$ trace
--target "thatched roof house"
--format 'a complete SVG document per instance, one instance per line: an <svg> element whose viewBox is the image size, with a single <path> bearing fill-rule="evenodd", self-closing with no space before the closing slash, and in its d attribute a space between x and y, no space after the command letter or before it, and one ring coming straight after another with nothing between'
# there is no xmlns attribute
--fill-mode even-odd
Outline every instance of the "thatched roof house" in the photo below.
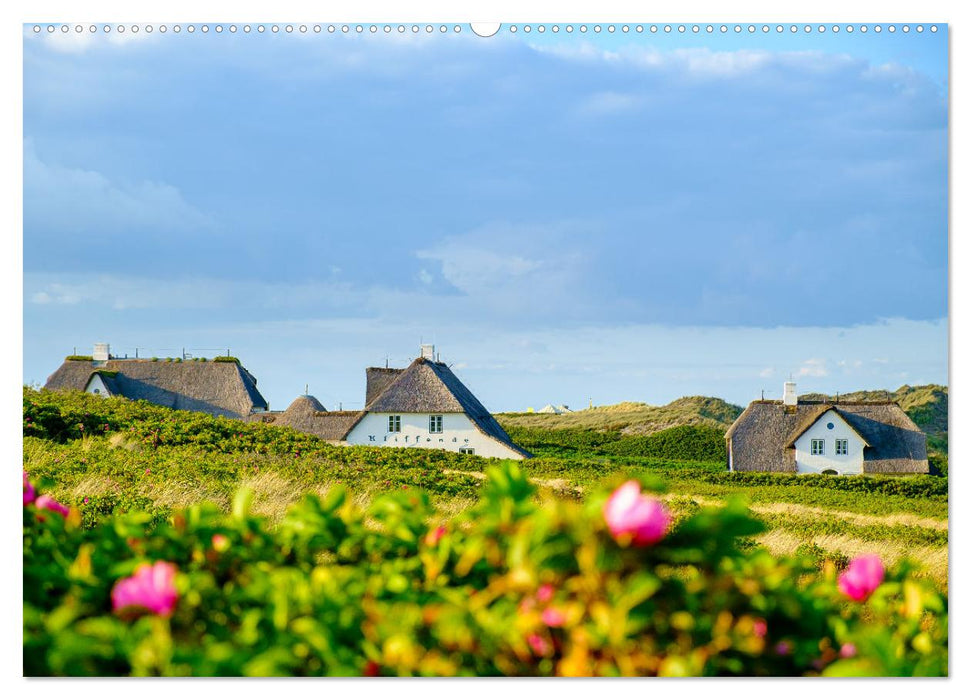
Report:
<svg viewBox="0 0 971 700"><path fill-rule="evenodd" d="M108 396L121 396L134 400L142 400L175 409L197 411L234 418L244 418L254 412L268 410L267 402L256 387L256 379L237 361L182 361L139 359L117 359L107 355L107 359L67 359L46 381L45 390L78 390Z"/></svg>
<svg viewBox="0 0 971 700"><path fill-rule="evenodd" d="M862 473L925 473L929 471L925 435L896 402L796 401L793 384L782 401L754 401L740 415L726 433L729 468L734 471L796 472L849 474Z"/></svg>
<svg viewBox="0 0 971 700"><path fill-rule="evenodd" d="M327 411L313 396L301 395L284 412L252 416L250 420L288 426L336 442L382 446L407 446L440 448L521 459L532 455L516 445L484 406L445 364L428 357L419 357L406 368L366 368L366 394L364 411ZM397 429L389 431L394 422L388 423L388 417L397 417Z"/></svg>

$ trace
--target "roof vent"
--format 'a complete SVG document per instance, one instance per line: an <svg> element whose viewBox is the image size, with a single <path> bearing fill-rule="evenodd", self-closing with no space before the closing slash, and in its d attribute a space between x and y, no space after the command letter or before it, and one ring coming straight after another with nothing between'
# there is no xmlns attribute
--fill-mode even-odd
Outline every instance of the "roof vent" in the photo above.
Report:
<svg viewBox="0 0 971 700"><path fill-rule="evenodd" d="M93 361L102 362L107 362L110 358L110 347L108 343L96 343L94 346L92 356Z"/></svg>
<svg viewBox="0 0 971 700"><path fill-rule="evenodd" d="M783 404L786 406L796 407L798 400L796 392L796 383L792 381L788 381L784 383L783 400Z"/></svg>
<svg viewBox="0 0 971 700"><path fill-rule="evenodd" d="M433 361L435 360L435 346L432 344L423 344L420 346L421 352L421 357L426 360Z"/></svg>

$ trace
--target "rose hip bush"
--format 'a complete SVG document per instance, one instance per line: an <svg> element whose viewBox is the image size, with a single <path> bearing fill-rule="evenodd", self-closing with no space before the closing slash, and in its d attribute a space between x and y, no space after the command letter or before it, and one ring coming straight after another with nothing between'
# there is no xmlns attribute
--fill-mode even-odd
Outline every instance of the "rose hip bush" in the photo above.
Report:
<svg viewBox="0 0 971 700"><path fill-rule="evenodd" d="M586 503L539 501L517 464L505 463L491 469L478 505L448 519L433 511L426 494L415 489L382 494L361 512L339 486L322 498L307 495L275 528L249 513L249 492L239 491L230 515L204 503L173 514L170 521L153 524L151 515L134 512L112 516L86 529L77 510L45 510L24 498L24 675L346 675L570 675L947 675L947 600L907 568L849 564L842 585L833 566L818 570L807 557L777 558L760 549L740 549L738 541L763 529L741 504L697 511L673 523L648 493L659 485L635 482L591 497Z"/></svg>

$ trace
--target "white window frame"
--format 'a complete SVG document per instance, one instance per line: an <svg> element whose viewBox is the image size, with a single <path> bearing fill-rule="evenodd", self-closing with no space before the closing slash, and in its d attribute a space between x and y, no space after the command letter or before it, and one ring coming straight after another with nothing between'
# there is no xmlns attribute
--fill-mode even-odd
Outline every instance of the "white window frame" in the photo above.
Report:
<svg viewBox="0 0 971 700"><path fill-rule="evenodd" d="M821 456L825 455L825 439L817 438L812 438L811 441L811 455L816 456Z"/></svg>
<svg viewBox="0 0 971 700"><path fill-rule="evenodd" d="M401 433L401 415L389 415L388 419L388 433Z"/></svg>
<svg viewBox="0 0 971 700"><path fill-rule="evenodd" d="M459 448L459 454L466 454L475 455L475 447L463 446Z"/></svg>
<svg viewBox="0 0 971 700"><path fill-rule="evenodd" d="M835 454L840 456L844 456L848 455L848 439L835 439Z"/></svg>
<svg viewBox="0 0 971 700"><path fill-rule="evenodd" d="M436 434L440 434L444 432L443 429L444 424L443 415L429 415L429 433Z"/></svg>

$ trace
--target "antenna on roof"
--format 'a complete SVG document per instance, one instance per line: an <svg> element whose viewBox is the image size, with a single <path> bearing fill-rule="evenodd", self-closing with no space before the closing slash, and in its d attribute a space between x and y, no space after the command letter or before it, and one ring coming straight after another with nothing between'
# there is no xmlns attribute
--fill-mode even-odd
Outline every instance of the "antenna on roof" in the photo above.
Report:
<svg viewBox="0 0 971 700"><path fill-rule="evenodd" d="M305 395L309 395L309 384L305 384Z"/></svg>
<svg viewBox="0 0 971 700"><path fill-rule="evenodd" d="M77 347L75 346L74 345L73 350L72 354L74 355L77 355Z"/></svg>
<svg viewBox="0 0 971 700"><path fill-rule="evenodd" d="M764 387L761 391L761 400L764 401L764 394L765 392Z"/></svg>
<svg viewBox="0 0 971 700"><path fill-rule="evenodd" d="M386 355L386 361L385 368L388 369L389 367L389 359L390 359L388 355Z"/></svg>

